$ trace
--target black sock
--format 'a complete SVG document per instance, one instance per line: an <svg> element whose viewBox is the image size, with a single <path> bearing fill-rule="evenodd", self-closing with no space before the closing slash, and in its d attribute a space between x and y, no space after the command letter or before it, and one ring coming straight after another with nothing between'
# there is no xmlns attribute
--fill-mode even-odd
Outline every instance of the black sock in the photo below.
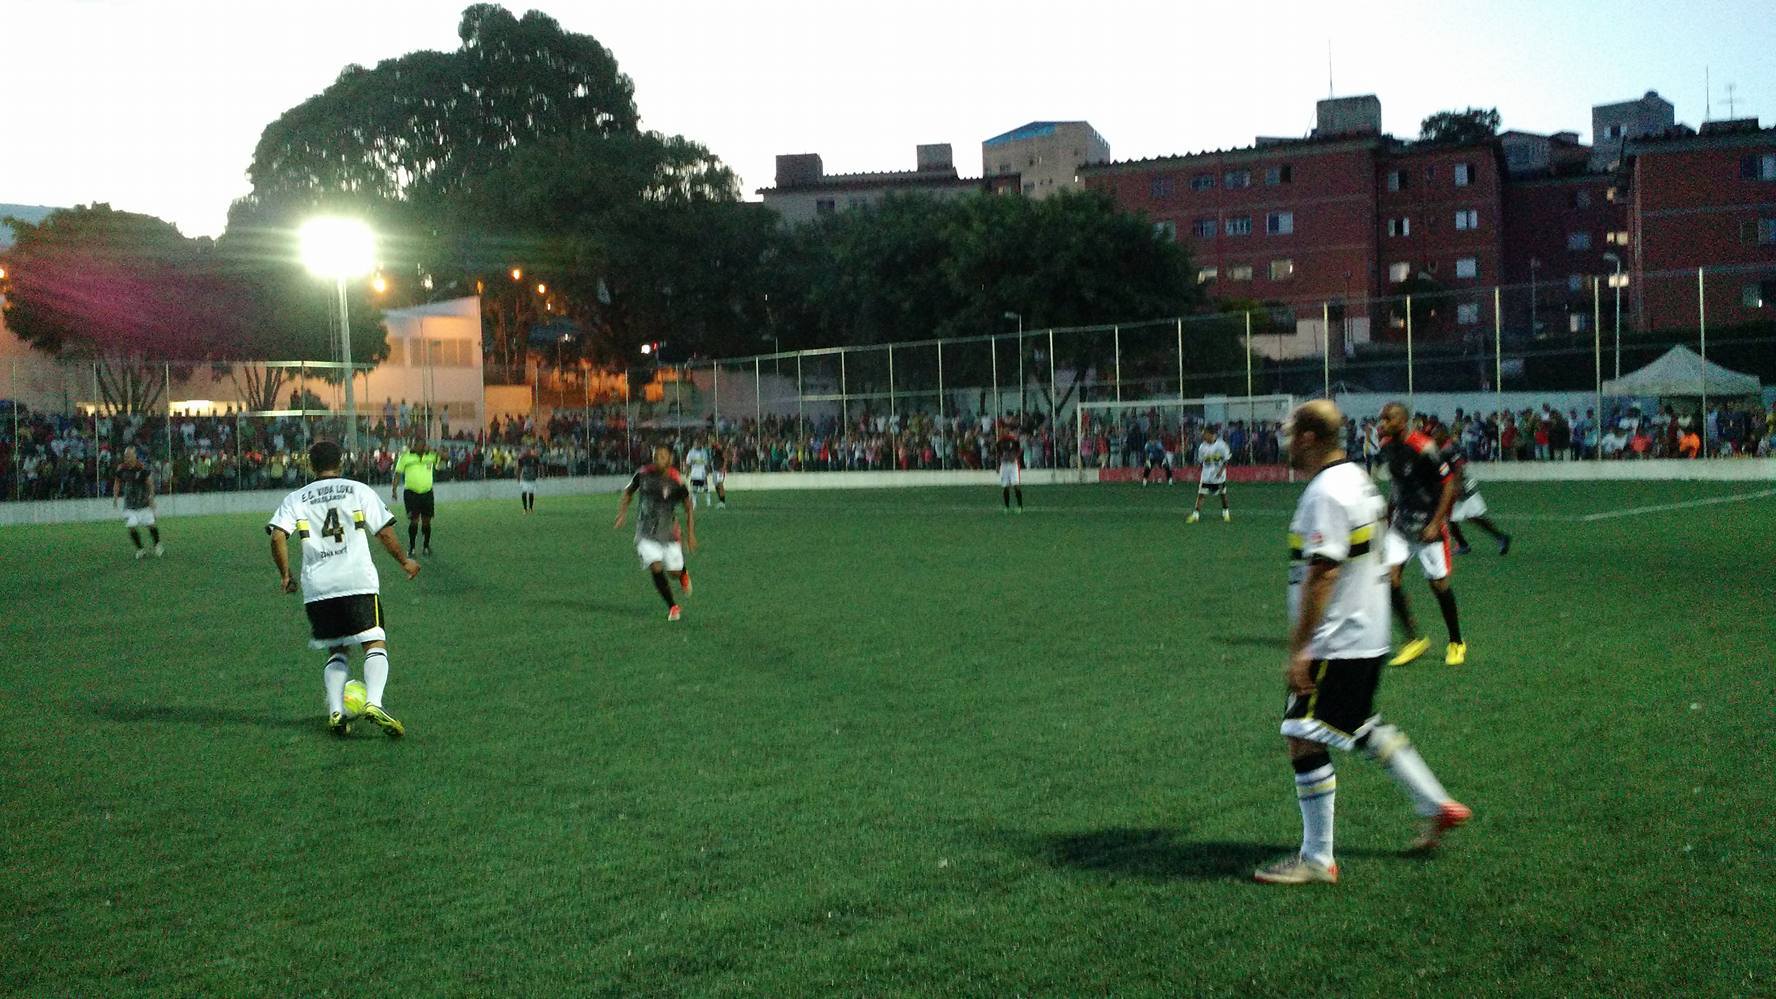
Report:
<svg viewBox="0 0 1776 999"><path fill-rule="evenodd" d="M1394 614L1400 620L1406 631L1409 639L1415 639L1419 637L1417 627L1402 587L1395 585L1390 588L1390 597Z"/></svg>
<svg viewBox="0 0 1776 999"><path fill-rule="evenodd" d="M408 548L410 552L415 548L418 534L418 526L417 521L410 521L409 526L409 537Z"/></svg>
<svg viewBox="0 0 1776 999"><path fill-rule="evenodd" d="M1010 509L1010 501L1011 491L1009 487L1002 487L1002 496L1005 508Z"/></svg>
<svg viewBox="0 0 1776 999"><path fill-rule="evenodd" d="M1015 488L1018 507L1021 509L1024 505L1024 501L1021 489L1021 485Z"/></svg>
<svg viewBox="0 0 1776 999"><path fill-rule="evenodd" d="M663 571L655 571L651 573L655 587L669 608L676 605L669 583Z"/></svg>
<svg viewBox="0 0 1776 999"><path fill-rule="evenodd" d="M160 543L160 533L157 526L150 526L149 530L151 541L157 545Z"/></svg>
<svg viewBox="0 0 1776 999"><path fill-rule="evenodd" d="M429 520L422 526L422 534L425 548L429 550L432 530Z"/></svg>
<svg viewBox="0 0 1776 999"><path fill-rule="evenodd" d="M1478 526L1496 539L1503 540L1507 535L1487 518L1471 518L1470 521Z"/></svg>
<svg viewBox="0 0 1776 999"><path fill-rule="evenodd" d="M141 549L143 546L139 530L131 527L128 532L131 539L136 549Z"/></svg>
<svg viewBox="0 0 1776 999"><path fill-rule="evenodd" d="M1459 525L1452 523L1447 526L1451 537L1457 545L1464 548L1469 547Z"/></svg>
<svg viewBox="0 0 1776 999"><path fill-rule="evenodd" d="M1444 618L1451 643L1461 643L1462 641L1458 618L1456 601L1452 588L1446 588L1439 591L1434 591Z"/></svg>

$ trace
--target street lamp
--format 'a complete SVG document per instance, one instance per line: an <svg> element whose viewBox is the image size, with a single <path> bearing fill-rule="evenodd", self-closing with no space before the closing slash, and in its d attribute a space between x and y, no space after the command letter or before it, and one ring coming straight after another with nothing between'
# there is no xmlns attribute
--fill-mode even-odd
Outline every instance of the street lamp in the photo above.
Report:
<svg viewBox="0 0 1776 999"><path fill-rule="evenodd" d="M346 282L372 272L375 264L375 240L368 226L359 220L324 216L308 221L298 231L301 260L313 275L334 279L339 313L339 348L345 381L346 447L349 453L357 453L359 449L354 378L350 349Z"/></svg>
<svg viewBox="0 0 1776 999"><path fill-rule="evenodd" d="M1604 260L1615 263L1615 271L1610 282L1615 294L1614 308L1615 312L1615 356L1614 361L1615 379L1621 379L1621 309L1622 261L1618 254L1608 251L1602 255Z"/></svg>

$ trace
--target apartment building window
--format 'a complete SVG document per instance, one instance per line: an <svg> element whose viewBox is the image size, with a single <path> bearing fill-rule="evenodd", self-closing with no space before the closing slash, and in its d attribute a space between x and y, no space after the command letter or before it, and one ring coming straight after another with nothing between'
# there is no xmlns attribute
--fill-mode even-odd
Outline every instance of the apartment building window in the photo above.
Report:
<svg viewBox="0 0 1776 999"><path fill-rule="evenodd" d="M1591 248L1590 232L1573 232L1568 234L1566 245L1569 251L1585 251Z"/></svg>
<svg viewBox="0 0 1776 999"><path fill-rule="evenodd" d="M1235 265L1228 268L1227 279L1230 281L1251 281L1253 278L1253 267L1250 265Z"/></svg>
<svg viewBox="0 0 1776 999"><path fill-rule="evenodd" d="M1769 245L1776 244L1776 218L1761 218L1755 222L1755 242L1760 245Z"/></svg>
<svg viewBox="0 0 1776 999"><path fill-rule="evenodd" d="M1150 178L1150 197L1155 198L1163 198L1170 197L1172 193L1172 178L1168 176Z"/></svg>
<svg viewBox="0 0 1776 999"><path fill-rule="evenodd" d="M1583 275L1577 274L1570 274L1568 278L1568 289L1569 293L1581 293L1584 289L1584 279Z"/></svg>
<svg viewBox="0 0 1776 999"><path fill-rule="evenodd" d="M1386 178L1386 189L1391 192L1396 192L1404 190L1408 187L1407 171L1403 170L1388 171Z"/></svg>
<svg viewBox="0 0 1776 999"><path fill-rule="evenodd" d="M1251 174L1249 170L1227 171L1223 178L1223 186L1229 189L1239 189L1248 188L1251 184Z"/></svg>
<svg viewBox="0 0 1776 999"><path fill-rule="evenodd" d="M1475 302L1457 304L1457 323L1463 325L1474 325L1480 321L1480 305Z"/></svg>
<svg viewBox="0 0 1776 999"><path fill-rule="evenodd" d="M1458 258L1455 263L1455 277L1460 278L1476 278L1478 274L1478 265L1477 258L1468 257L1466 258Z"/></svg>
<svg viewBox="0 0 1776 999"><path fill-rule="evenodd" d="M1571 199L1571 207L1580 209L1590 207L1591 203L1591 194L1588 190L1580 189L1572 192Z"/></svg>
<svg viewBox="0 0 1776 999"><path fill-rule="evenodd" d="M1411 265L1407 262L1395 262L1388 267L1389 283L1396 284L1404 283L1409 279L1411 272Z"/></svg>
<svg viewBox="0 0 1776 999"><path fill-rule="evenodd" d="M1197 279L1199 283L1205 283L1214 280L1218 277L1218 267L1209 266L1198 269Z"/></svg>
<svg viewBox="0 0 1776 999"><path fill-rule="evenodd" d="M1741 177L1763 181L1776 181L1776 154L1759 154L1744 157L1742 161Z"/></svg>
<svg viewBox="0 0 1776 999"><path fill-rule="evenodd" d="M1192 191L1201 191L1211 189L1215 186L1215 179L1213 174L1204 173L1193 176L1191 182Z"/></svg>
<svg viewBox="0 0 1776 999"><path fill-rule="evenodd" d="M867 196L854 196L847 199L847 207L850 209L856 209L866 207L871 203Z"/></svg>
<svg viewBox="0 0 1776 999"><path fill-rule="evenodd" d="M1176 242L1176 222L1168 219L1153 223L1153 228L1156 235L1166 242Z"/></svg>
<svg viewBox="0 0 1776 999"><path fill-rule="evenodd" d="M1217 231L1217 221L1213 218L1200 218L1194 221L1192 228L1193 235L1199 238L1211 238L1215 236Z"/></svg>
<svg viewBox="0 0 1776 999"><path fill-rule="evenodd" d="M1295 271L1295 267L1292 259L1272 260L1269 265L1269 278L1273 281L1283 281L1292 278Z"/></svg>
<svg viewBox="0 0 1776 999"><path fill-rule="evenodd" d="M1266 168L1265 173L1265 185L1270 186L1276 186L1292 183L1292 169L1290 165L1285 164Z"/></svg>
<svg viewBox="0 0 1776 999"><path fill-rule="evenodd" d="M1251 216L1239 216L1226 219L1224 231L1227 236L1240 236L1249 235L1252 230Z"/></svg>
<svg viewBox="0 0 1776 999"><path fill-rule="evenodd" d="M1403 216L1388 219L1387 231L1390 237L1408 237L1411 233L1410 218Z"/></svg>
<svg viewBox="0 0 1776 999"><path fill-rule="evenodd" d="M1577 334L1589 332L1591 328L1591 315L1581 312L1569 313L1569 332Z"/></svg>
<svg viewBox="0 0 1776 999"><path fill-rule="evenodd" d="M1271 235L1279 235L1292 234L1294 230L1294 218L1292 212L1272 212L1267 215L1267 233Z"/></svg>
<svg viewBox="0 0 1776 999"><path fill-rule="evenodd" d="M836 210L836 203L834 199L817 199L815 206L817 215L832 215Z"/></svg>
<svg viewBox="0 0 1776 999"><path fill-rule="evenodd" d="M1465 209L1455 212L1455 227L1458 231L1475 230L1479 228L1478 212L1474 209Z"/></svg>
<svg viewBox="0 0 1776 999"><path fill-rule="evenodd" d="M1454 165L1454 182L1457 187L1469 186L1473 180L1473 165L1468 163L1459 163Z"/></svg>
<svg viewBox="0 0 1776 999"><path fill-rule="evenodd" d="M1764 308L1766 301L1764 289L1760 284L1752 283L1742 286L1742 305L1747 308L1758 309Z"/></svg>
<svg viewBox="0 0 1776 999"><path fill-rule="evenodd" d="M1022 188L1023 193L1028 194L1033 193L1036 186L1034 181L1023 181Z"/></svg>

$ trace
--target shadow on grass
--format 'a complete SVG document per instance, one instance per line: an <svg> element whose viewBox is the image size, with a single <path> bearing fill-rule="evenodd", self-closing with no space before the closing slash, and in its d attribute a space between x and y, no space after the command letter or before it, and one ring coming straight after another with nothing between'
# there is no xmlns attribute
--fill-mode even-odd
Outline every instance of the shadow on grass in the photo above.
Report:
<svg viewBox="0 0 1776 999"><path fill-rule="evenodd" d="M1287 636L1276 634L1269 635L1224 635L1216 637L1212 640L1221 645L1231 647L1265 648L1286 651L1287 647Z"/></svg>
<svg viewBox="0 0 1776 999"><path fill-rule="evenodd" d="M525 607L551 607L580 612L589 612L629 617L663 617L663 609L656 593L652 592L651 583L644 582L639 593L648 597L645 602L639 599L618 601L584 597L556 596L526 598Z"/></svg>
<svg viewBox="0 0 1776 999"><path fill-rule="evenodd" d="M277 717L208 705L176 705L128 704L106 701L93 701L74 705L76 709L83 710L104 720L121 723L165 723L206 725L231 724L290 729L311 728L320 731L322 724L321 719L313 714L300 717Z"/></svg>
<svg viewBox="0 0 1776 999"><path fill-rule="evenodd" d="M1033 852L1053 866L1105 874L1159 880L1247 880L1257 867L1293 852L1299 846L1296 842L1197 841L1184 838L1180 830L1164 828L1114 828L1078 833L1028 836ZM1397 851L1342 849L1339 855L1396 858L1407 856Z"/></svg>

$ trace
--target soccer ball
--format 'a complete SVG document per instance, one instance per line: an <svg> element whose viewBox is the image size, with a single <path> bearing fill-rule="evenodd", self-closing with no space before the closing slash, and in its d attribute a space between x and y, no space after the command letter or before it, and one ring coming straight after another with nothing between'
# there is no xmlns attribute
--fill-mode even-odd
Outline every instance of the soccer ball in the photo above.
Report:
<svg viewBox="0 0 1776 999"><path fill-rule="evenodd" d="M346 715L350 718L356 718L364 712L367 702L367 688L361 680L351 680L345 685L343 695L343 704Z"/></svg>

